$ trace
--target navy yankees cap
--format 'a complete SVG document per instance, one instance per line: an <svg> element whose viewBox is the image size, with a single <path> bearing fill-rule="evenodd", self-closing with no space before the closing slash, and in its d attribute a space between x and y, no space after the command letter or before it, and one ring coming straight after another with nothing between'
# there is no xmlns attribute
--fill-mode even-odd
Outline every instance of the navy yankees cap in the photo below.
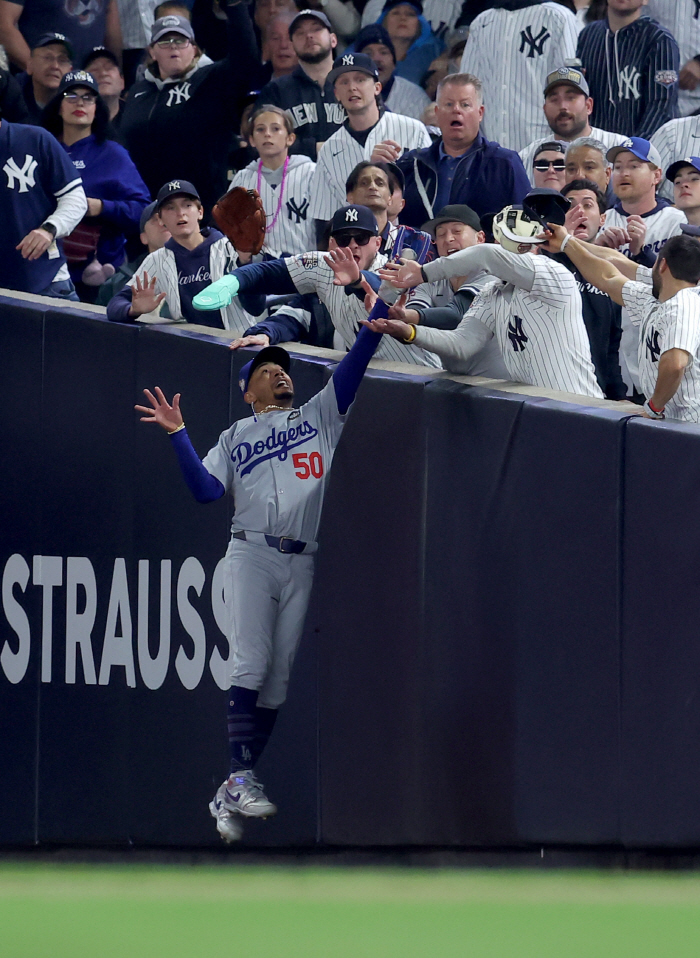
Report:
<svg viewBox="0 0 700 958"><path fill-rule="evenodd" d="M359 53L363 51L368 45L383 45L389 50L396 65L397 59L395 49L392 40L386 29L378 23L371 23L362 28L355 39L354 44L355 50Z"/></svg>
<svg viewBox="0 0 700 958"><path fill-rule="evenodd" d="M365 73L377 82L379 77L376 65L370 57L361 53L347 53L336 58L334 62L333 67L328 76L328 80L334 84L339 76L345 73L355 71Z"/></svg>
<svg viewBox="0 0 700 958"><path fill-rule="evenodd" d="M700 157L688 157L686 158L675 162L666 170L666 178L672 182L673 182L679 171L685 166L692 166L696 171L700 172Z"/></svg>
<svg viewBox="0 0 700 958"><path fill-rule="evenodd" d="M318 10L304 9L294 16L289 25L289 36L291 38L302 20L311 18L319 21L331 32L333 32L333 27L328 17L322 12Z"/></svg>
<svg viewBox="0 0 700 958"><path fill-rule="evenodd" d="M139 225L139 233L143 232L146 225L151 218L156 212L157 204L155 200L145 207L141 214Z"/></svg>
<svg viewBox="0 0 700 958"><path fill-rule="evenodd" d="M482 230L480 218L472 208L464 204L454 204L443 207L433 219L423 224L422 230L428 232L434 237L436 228L442 224L450 222L457 222L462 223L470 227L477 232Z"/></svg>
<svg viewBox="0 0 700 958"><path fill-rule="evenodd" d="M565 221L565 216L571 205L571 201L566 197L562 196L558 191L548 188L535 188L528 193L523 200L522 206L525 213L544 227L549 223L564 225Z"/></svg>
<svg viewBox="0 0 700 958"><path fill-rule="evenodd" d="M413 7L420 16L423 12L423 5L421 0L386 0L386 1L382 9L382 17L392 9L397 6L406 5Z"/></svg>
<svg viewBox="0 0 700 958"><path fill-rule="evenodd" d="M547 76L544 94L546 97L550 91L560 84L567 84L573 86L589 97L590 95L588 84L582 72L574 68L565 66L557 69Z"/></svg>
<svg viewBox="0 0 700 958"><path fill-rule="evenodd" d="M678 224L680 229L684 234L692 236L696 238L700 238L700 226L692 224L687 223Z"/></svg>
<svg viewBox="0 0 700 958"><path fill-rule="evenodd" d="M86 87L96 93L99 93L99 87L92 74L84 70L72 71L66 74L61 81L58 90L58 95L62 95L71 88L80 87Z"/></svg>
<svg viewBox="0 0 700 958"><path fill-rule="evenodd" d="M171 180L159 189L156 199L156 211L158 211L165 201L177 196L186 196L200 200L200 196L196 188L191 182L183 180Z"/></svg>
<svg viewBox="0 0 700 958"><path fill-rule="evenodd" d="M74 50L69 40L64 34L54 32L44 34L38 38L31 48L32 50L52 44L62 44L65 48L70 59L74 60Z"/></svg>
<svg viewBox="0 0 700 958"><path fill-rule="evenodd" d="M184 17L176 15L168 15L155 21L152 27L151 34L150 44L153 44L169 33L178 33L194 42L195 38L194 31L189 20Z"/></svg>
<svg viewBox="0 0 700 958"><path fill-rule="evenodd" d="M100 58L105 58L109 60L121 70L121 66L117 57L113 52L103 45L100 45L93 48L86 57L83 62L82 69L87 70L92 62Z"/></svg>
<svg viewBox="0 0 700 958"><path fill-rule="evenodd" d="M256 356L241 368L239 375L239 386L243 395L247 392L250 379L254 371L260 366L265 363L274 363L282 367L284 371L288 373L290 369L290 357L286 350L278 346L266 346L258 352Z"/></svg>
<svg viewBox="0 0 700 958"><path fill-rule="evenodd" d="M333 214L331 222L330 234L350 229L361 230L370 233L375 236L380 235L376 219L373 212L366 206L352 204L342 207Z"/></svg>
<svg viewBox="0 0 700 958"><path fill-rule="evenodd" d="M648 140L638 137L629 137L620 144L609 149L606 155L607 160L612 163L620 152L629 152L644 162L650 163L658 168L662 168L662 161L659 152Z"/></svg>

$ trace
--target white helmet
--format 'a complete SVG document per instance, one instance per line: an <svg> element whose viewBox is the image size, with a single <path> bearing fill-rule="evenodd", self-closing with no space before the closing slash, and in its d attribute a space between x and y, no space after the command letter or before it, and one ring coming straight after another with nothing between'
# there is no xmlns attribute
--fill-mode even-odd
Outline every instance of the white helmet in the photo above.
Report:
<svg viewBox="0 0 700 958"><path fill-rule="evenodd" d="M545 242L545 240L535 238L544 231L541 225L537 220L531 218L523 210L521 206L512 205L506 207L494 216L492 230L494 238L504 249L516 253L524 253L531 252L535 246Z"/></svg>

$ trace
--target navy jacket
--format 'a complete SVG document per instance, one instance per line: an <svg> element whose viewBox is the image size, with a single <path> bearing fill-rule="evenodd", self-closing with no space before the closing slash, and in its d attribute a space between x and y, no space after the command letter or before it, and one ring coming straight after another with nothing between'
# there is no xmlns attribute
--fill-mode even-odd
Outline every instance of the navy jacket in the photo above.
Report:
<svg viewBox="0 0 700 958"><path fill-rule="evenodd" d="M508 205L522 202L523 198L531 189L528 177L518 154L479 135L475 150L469 152L460 162L456 170L448 204L468 204L479 216L499 211ZM400 217L400 222L418 229L438 211L428 209L420 194L418 183L419 179L430 203L434 203L437 191L440 139L429 147L405 153L397 162L405 176L406 184L404 193L405 207Z"/></svg>

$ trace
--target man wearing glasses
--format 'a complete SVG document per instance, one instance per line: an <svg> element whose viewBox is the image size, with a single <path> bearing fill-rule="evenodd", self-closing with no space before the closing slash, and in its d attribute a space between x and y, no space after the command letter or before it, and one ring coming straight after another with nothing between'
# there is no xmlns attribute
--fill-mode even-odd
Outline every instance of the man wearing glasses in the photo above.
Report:
<svg viewBox="0 0 700 958"><path fill-rule="evenodd" d="M587 82L580 70L564 66L548 75L544 93L543 112L553 134L546 141L557 141L566 144L583 137L592 137L601 142L608 149L621 143L624 138L622 135L608 132L591 126L589 120L593 110L593 100L590 96ZM533 185L539 186L534 177L533 159L546 140L540 138L532 142L518 153Z"/></svg>
<svg viewBox="0 0 700 958"><path fill-rule="evenodd" d="M352 204L339 208L332 217L328 254L316 251L262 263L251 263L238 269L214 283L193 299L195 309L208 310L226 307L234 297L244 293L289 294L316 294L329 311L336 332L335 343L337 348L351 349L367 313L364 306L362 278L355 283L357 269L374 272L387 262L387 257L379 252L381 240L375 216L368 207ZM388 338L381 341L376 353L377 359L443 368L440 359L423 348L403 345ZM290 336L282 335L276 341L290 341ZM259 326L269 326L274 322L274 317ZM266 344L264 339L256 337L256 344Z"/></svg>
<svg viewBox="0 0 700 958"><path fill-rule="evenodd" d="M70 41L61 33L47 33L38 39L29 56L26 72L19 74L17 78L22 90L29 114L30 122L35 125L41 125L41 115L44 108L57 92L63 77L71 70L74 55Z"/></svg>

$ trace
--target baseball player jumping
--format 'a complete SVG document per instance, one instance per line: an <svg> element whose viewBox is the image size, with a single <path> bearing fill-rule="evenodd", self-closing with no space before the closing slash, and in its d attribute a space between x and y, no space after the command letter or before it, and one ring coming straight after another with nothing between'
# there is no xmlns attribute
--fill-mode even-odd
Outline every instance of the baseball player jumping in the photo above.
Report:
<svg viewBox="0 0 700 958"><path fill-rule="evenodd" d="M267 346L241 369L239 386L254 415L238 421L222 433L218 442L201 461L190 442L181 413L179 393L170 404L159 387L144 391L151 407L136 405L144 422L158 423L169 434L186 483L199 503L211 502L230 492L236 500L232 534L226 556L225 588L233 662L228 707L228 728L231 764L229 777L223 782L209 806L220 834L227 843L241 838L243 817L268 817L276 812L253 771L274 727L278 710L285 700L291 667L302 633L313 577L316 539L329 470L351 403L382 336L364 328L328 383L316 396L296 410L293 406L294 393L288 352L278 346Z"/></svg>

